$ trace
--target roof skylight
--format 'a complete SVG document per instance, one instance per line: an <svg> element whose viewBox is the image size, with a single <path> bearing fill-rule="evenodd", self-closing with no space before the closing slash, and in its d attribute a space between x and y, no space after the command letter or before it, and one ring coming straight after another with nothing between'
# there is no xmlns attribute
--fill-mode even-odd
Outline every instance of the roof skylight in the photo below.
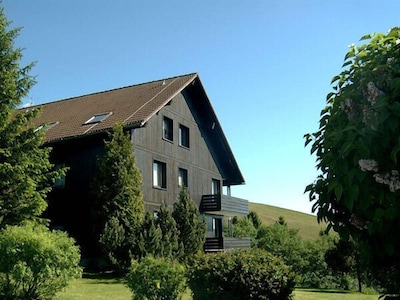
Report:
<svg viewBox="0 0 400 300"><path fill-rule="evenodd" d="M60 122L56 121L52 121L54 122L49 122L41 125L35 129L35 132L39 130L43 130L46 131L52 128L58 124Z"/></svg>
<svg viewBox="0 0 400 300"><path fill-rule="evenodd" d="M106 118L112 114L112 112L105 112L107 113L102 113L93 115L91 118L87 120L84 124L92 124L101 122L106 119Z"/></svg>

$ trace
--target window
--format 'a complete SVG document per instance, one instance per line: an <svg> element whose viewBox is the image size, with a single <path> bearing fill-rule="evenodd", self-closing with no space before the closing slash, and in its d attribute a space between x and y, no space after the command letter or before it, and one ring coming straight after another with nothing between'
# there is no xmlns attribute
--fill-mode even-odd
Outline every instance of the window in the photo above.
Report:
<svg viewBox="0 0 400 300"><path fill-rule="evenodd" d="M221 194L221 189L220 180L214 179L212 179L211 193L214 195L218 195Z"/></svg>
<svg viewBox="0 0 400 300"><path fill-rule="evenodd" d="M178 186L181 187L187 187L188 185L188 173L186 169L180 168L178 170Z"/></svg>
<svg viewBox="0 0 400 300"><path fill-rule="evenodd" d="M56 121L55 122L51 122L40 125L39 127L34 130L35 132L39 130L43 130L46 131L52 128L58 124L60 122Z"/></svg>
<svg viewBox="0 0 400 300"><path fill-rule="evenodd" d="M153 164L153 186L159 188L161 188L165 189L167 187L166 182L166 164L162 162L158 161L154 161Z"/></svg>
<svg viewBox="0 0 400 300"><path fill-rule="evenodd" d="M163 120L163 138L170 141L173 141L173 120L167 117L164 117Z"/></svg>
<svg viewBox="0 0 400 300"><path fill-rule="evenodd" d="M190 145L189 140L189 128L185 126L180 124L179 127L179 145L184 147L189 148Z"/></svg>
<svg viewBox="0 0 400 300"><path fill-rule="evenodd" d="M89 119L83 124L92 124L101 122L106 119L106 118L112 114L112 112L108 112L106 113L102 113L93 115L93 116Z"/></svg>

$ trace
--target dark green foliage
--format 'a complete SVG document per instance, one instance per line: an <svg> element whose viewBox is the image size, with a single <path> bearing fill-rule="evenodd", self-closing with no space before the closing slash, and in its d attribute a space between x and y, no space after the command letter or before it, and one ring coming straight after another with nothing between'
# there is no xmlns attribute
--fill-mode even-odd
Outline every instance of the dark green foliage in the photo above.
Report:
<svg viewBox="0 0 400 300"><path fill-rule="evenodd" d="M310 200L314 202L313 210L317 212L319 221L328 221L328 228L333 228L343 240L353 239L360 247L360 258L365 266L369 266L375 276L389 292L400 293L400 240L398 236L400 229L400 182L399 178L400 162L400 28L394 27L386 34L373 34L361 38L368 43L358 46L352 45L346 55L342 73L332 79L333 91L327 95L327 106L322 110L319 129L314 133L305 135L306 145L311 143L311 153L316 155L318 169L321 173L313 183L306 187Z"/></svg>
<svg viewBox="0 0 400 300"><path fill-rule="evenodd" d="M325 252L333 246L333 240L327 235L322 235L316 240L303 240L299 235L297 230L289 228L282 216L275 224L267 226L263 225L258 229L256 242L258 247L265 250L282 259L286 265L290 266L296 275L298 285L303 287L314 288L337 288L340 286L341 274L333 273L325 261Z"/></svg>
<svg viewBox="0 0 400 300"><path fill-rule="evenodd" d="M156 223L153 216L150 212L146 212L146 213L142 228L140 235L140 253L141 251L140 257L145 257L149 255L156 257L161 257L161 248L162 232L160 228Z"/></svg>
<svg viewBox="0 0 400 300"><path fill-rule="evenodd" d="M257 238L257 246L273 254L282 258L285 262L285 263L293 268L297 274L300 274L301 264L302 266L303 245L303 241L298 234L298 230L292 229L287 226L288 225L283 225L278 222L274 224L269 226L262 226L258 229Z"/></svg>
<svg viewBox="0 0 400 300"><path fill-rule="evenodd" d="M46 227L41 225L26 224L21 226L6 226L0 233L0 298L4 300L25 299L49 299L68 285L71 280L80 277L82 271L79 265L80 256L78 247L74 245L74 240L68 237L65 233L58 231L49 231Z"/></svg>
<svg viewBox="0 0 400 300"><path fill-rule="evenodd" d="M256 246L257 242L256 238L257 236L257 230L253 224L252 219L251 219L247 217L244 217L240 218L236 218L233 227L232 233L233 237L241 238L244 237L250 237L251 239L251 244L252 246Z"/></svg>
<svg viewBox="0 0 400 300"><path fill-rule="evenodd" d="M251 221L254 227L257 229L262 225L262 222L258 215L255 211L250 211L248 216L247 216Z"/></svg>
<svg viewBox="0 0 400 300"><path fill-rule="evenodd" d="M179 234L178 237L178 243L183 246L183 254L186 258L193 255L202 250L204 243L205 238L206 226L205 222L200 216L199 210L194 202L191 198L187 188L183 187L180 192L178 201L174 204L174 208L172 215L176 223Z"/></svg>
<svg viewBox="0 0 400 300"><path fill-rule="evenodd" d="M151 256L147 256L139 262L133 261L132 267L128 279L128 287L133 291L133 300L172 300L181 299L181 296L186 289L185 280L185 272L184 267L177 262L172 261L162 258L154 258Z"/></svg>
<svg viewBox="0 0 400 300"><path fill-rule="evenodd" d="M97 207L97 223L101 225L101 231L100 244L111 260L120 271L126 272L130 264L131 258L139 255L140 252L138 243L140 231L144 216L144 205L141 187L142 182L141 175L137 167L133 153L133 147L127 134L124 133L123 128L121 124L116 124L108 141L105 141L105 153L98 158L98 172L92 187L92 191L96 199Z"/></svg>
<svg viewBox="0 0 400 300"><path fill-rule="evenodd" d="M16 108L22 104L23 98L27 96L31 86L36 82L29 74L33 64L20 68L19 63L22 57L22 49L14 49L14 41L19 33L19 29L8 30L9 23L2 8L0 9L0 140L0 229L7 225L17 225L28 219L33 220L38 220L38 218L47 207L46 196L55 180L66 170L52 171L53 167L49 160L50 149L42 147L44 139L43 133L33 127L32 120L40 113L40 109L34 108L16 112Z"/></svg>
<svg viewBox="0 0 400 300"><path fill-rule="evenodd" d="M215 254L204 254L195 256L188 269L188 284L192 291L194 300L211 300L216 299L228 300L265 299L272 300L277 299L281 300L290 299L295 284L294 275L281 259L265 251L258 249L251 249L247 250L237 250Z"/></svg>
<svg viewBox="0 0 400 300"><path fill-rule="evenodd" d="M179 234L176 223L172 216L170 211L166 207L165 205L161 205L160 209L157 215L156 222L155 220L156 225L160 228L162 236L160 243L160 256L164 258L178 258L182 255L182 251L183 245L179 243Z"/></svg>

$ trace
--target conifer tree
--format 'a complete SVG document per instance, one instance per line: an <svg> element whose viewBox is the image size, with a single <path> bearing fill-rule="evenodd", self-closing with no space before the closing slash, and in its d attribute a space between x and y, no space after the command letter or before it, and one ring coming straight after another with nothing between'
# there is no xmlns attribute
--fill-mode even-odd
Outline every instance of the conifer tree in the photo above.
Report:
<svg viewBox="0 0 400 300"><path fill-rule="evenodd" d="M190 197L189 192L185 186L180 190L178 202L174 203L174 210L172 215L177 225L177 228L179 232L178 239L179 244L183 245L184 257L188 257L196 253L201 250L204 244L206 228L205 221L201 217L198 209L195 203Z"/></svg>
<svg viewBox="0 0 400 300"><path fill-rule="evenodd" d="M153 216L150 212L146 212L144 221L140 235L140 249L141 257L146 257L144 256L152 255L153 257L157 257L161 256L161 245L162 233L160 227L155 224L155 221Z"/></svg>
<svg viewBox="0 0 400 300"><path fill-rule="evenodd" d="M173 218L170 212L165 205L161 205L160 210L157 215L156 221L156 225L161 229L162 235L160 246L160 251L161 257L168 258L179 258L181 255L182 244L179 244L178 232L175 220Z"/></svg>
<svg viewBox="0 0 400 300"><path fill-rule="evenodd" d="M25 220L40 220L40 216L47 206L46 196L55 180L63 171L52 171L53 167L49 160L50 148L42 147L44 140L44 133L40 130L35 130L31 121L41 112L39 108L31 108L24 110L17 110L35 82L34 78L29 74L34 64L21 67L22 49L14 47L14 41L19 35L20 29L9 29L10 23L5 16L3 8L0 9L0 134L0 228L10 225L19 225Z"/></svg>
<svg viewBox="0 0 400 300"><path fill-rule="evenodd" d="M105 141L105 153L98 158L98 172L94 182L92 191L96 198L99 219L98 221L102 226L102 231L100 239L100 244L114 264L118 267L120 271L125 272L129 266L131 258L139 255L139 233L143 222L144 214L144 209L143 194L141 189L142 181L140 172L136 165L133 151L133 147L127 134L124 133L122 124L119 123L114 126L109 140Z"/></svg>

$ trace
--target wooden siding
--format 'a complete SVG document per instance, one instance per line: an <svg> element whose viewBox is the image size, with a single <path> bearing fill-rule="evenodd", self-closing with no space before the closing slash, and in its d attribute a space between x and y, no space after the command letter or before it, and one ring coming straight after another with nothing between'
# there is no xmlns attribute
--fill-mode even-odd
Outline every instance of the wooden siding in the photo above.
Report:
<svg viewBox="0 0 400 300"><path fill-rule="evenodd" d="M211 193L211 184L212 178L220 180L222 185L222 177L203 137L201 130L195 120L189 108L186 98L181 93L174 97L170 103L164 107L145 124L145 127L132 130L131 138L138 167L142 170L144 196L146 209L151 210L158 210L162 203L166 203L168 207L172 207L173 203L177 200L180 189L178 185L178 168L186 169L188 173L188 188L193 200L199 205L201 200L202 195ZM153 171L152 166L154 160L166 163L167 169L167 189L153 188ZM163 139L162 132L162 121L164 116L173 120L173 141ZM179 123L189 128L190 144L189 148L183 147L179 145Z"/></svg>

